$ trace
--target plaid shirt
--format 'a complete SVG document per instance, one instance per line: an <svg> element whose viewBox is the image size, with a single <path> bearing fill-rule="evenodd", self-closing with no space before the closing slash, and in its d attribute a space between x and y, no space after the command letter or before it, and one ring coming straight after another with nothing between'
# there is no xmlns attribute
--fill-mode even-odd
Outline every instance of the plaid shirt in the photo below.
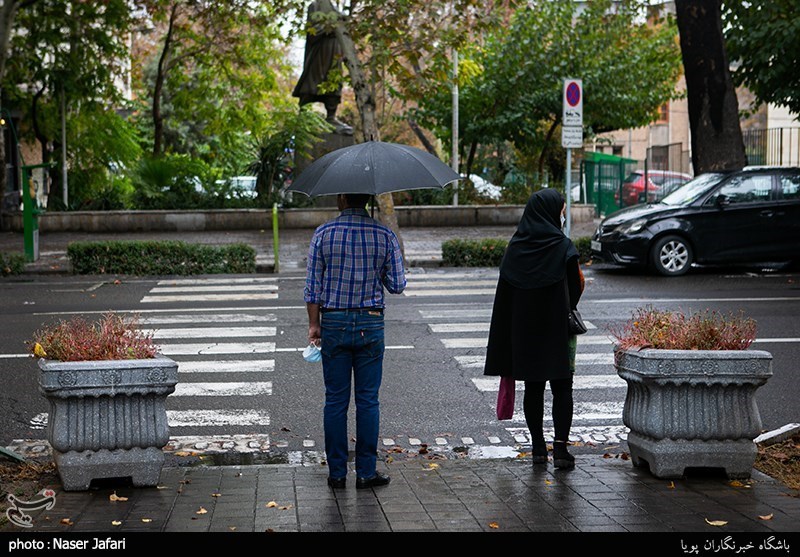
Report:
<svg viewBox="0 0 800 557"><path fill-rule="evenodd" d="M304 296L304 301L332 309L384 307L384 286L390 293L399 294L404 290L406 283L404 267L398 239L392 230L371 218L365 209L347 208L338 217L316 229L309 248Z"/></svg>

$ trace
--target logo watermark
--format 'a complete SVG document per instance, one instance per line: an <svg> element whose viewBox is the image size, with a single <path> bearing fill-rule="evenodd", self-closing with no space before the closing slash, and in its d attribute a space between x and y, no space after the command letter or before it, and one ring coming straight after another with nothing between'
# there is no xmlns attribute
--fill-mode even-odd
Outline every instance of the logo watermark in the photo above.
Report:
<svg viewBox="0 0 800 557"><path fill-rule="evenodd" d="M25 528L30 528L33 526L32 517L25 512L44 508L50 511L55 505L56 498L54 489L44 489L40 492L41 498L30 501L24 501L19 499L12 494L7 495L7 499L11 506L7 509L6 514L10 522L17 526Z"/></svg>

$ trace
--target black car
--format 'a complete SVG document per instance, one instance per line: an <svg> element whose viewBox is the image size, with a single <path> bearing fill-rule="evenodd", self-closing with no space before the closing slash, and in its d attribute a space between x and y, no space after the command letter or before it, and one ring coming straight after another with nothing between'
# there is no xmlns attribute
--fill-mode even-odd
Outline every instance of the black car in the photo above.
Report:
<svg viewBox="0 0 800 557"><path fill-rule="evenodd" d="M740 171L703 174L686 183L657 203L637 205L613 213L602 221L592 238L591 247L594 258L621 266L648 266L664 276L684 275L694 263L706 265L771 263L800 261L800 168L778 167L748 167Z"/></svg>

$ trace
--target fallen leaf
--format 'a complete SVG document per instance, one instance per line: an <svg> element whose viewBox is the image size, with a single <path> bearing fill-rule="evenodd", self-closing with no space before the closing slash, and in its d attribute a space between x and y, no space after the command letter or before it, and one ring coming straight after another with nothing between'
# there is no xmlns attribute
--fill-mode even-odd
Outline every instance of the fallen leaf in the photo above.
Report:
<svg viewBox="0 0 800 557"><path fill-rule="evenodd" d="M271 501L264 505L268 508L272 508L277 507L277 503L275 501Z"/></svg>
<svg viewBox="0 0 800 557"><path fill-rule="evenodd" d="M178 482L181 484L189 484L191 483L191 479L185 479Z"/></svg>
<svg viewBox="0 0 800 557"><path fill-rule="evenodd" d="M229 529L231 531L235 531L237 527L234 526L230 526Z"/></svg>
<svg viewBox="0 0 800 557"><path fill-rule="evenodd" d="M128 501L128 497L121 497L116 495L116 492L113 492L109 497L110 501L119 501L121 502Z"/></svg>
<svg viewBox="0 0 800 557"><path fill-rule="evenodd" d="M723 526L727 524L729 522L720 520L709 521L706 517L705 521L710 525L715 526Z"/></svg>
<svg viewBox="0 0 800 557"><path fill-rule="evenodd" d="M429 463L426 465L427 469L432 470L438 469L440 466L439 464L435 463Z"/></svg>
<svg viewBox="0 0 800 557"><path fill-rule="evenodd" d="M288 505L284 506L278 506L279 510L288 510L292 508L292 505Z"/></svg>
<svg viewBox="0 0 800 557"><path fill-rule="evenodd" d="M492 522L488 524L489 527L495 529L499 529L499 524L496 522Z"/></svg>
<svg viewBox="0 0 800 557"><path fill-rule="evenodd" d="M206 514L208 512L205 508L201 507L200 508L196 513L197 514Z"/></svg>
<svg viewBox="0 0 800 557"><path fill-rule="evenodd" d="M121 284L121 281L118 279L117 279L113 281L113 284L117 285Z"/></svg>
<svg viewBox="0 0 800 557"><path fill-rule="evenodd" d="M608 453L605 453L603 454L603 458L609 459L607 458L612 458L612 455Z"/></svg>
<svg viewBox="0 0 800 557"><path fill-rule="evenodd" d="M156 485L156 489L161 490L166 489L169 487L165 486L158 485L157 487Z"/></svg>
<svg viewBox="0 0 800 557"><path fill-rule="evenodd" d="M670 481L670 483L666 486L670 489L675 489L675 486L674 481Z"/></svg>
<svg viewBox="0 0 800 557"><path fill-rule="evenodd" d="M545 485L552 485L552 481L545 479Z"/></svg>
<svg viewBox="0 0 800 557"><path fill-rule="evenodd" d="M521 452L517 454L516 458L524 458L530 455L530 453L526 452Z"/></svg>
<svg viewBox="0 0 800 557"><path fill-rule="evenodd" d="M115 520L111 522L112 525L117 526L121 525L123 523L120 521Z"/></svg>
<svg viewBox="0 0 800 557"><path fill-rule="evenodd" d="M762 520L771 520L773 517L773 513L768 514L770 515L758 515L758 518Z"/></svg>
<svg viewBox="0 0 800 557"><path fill-rule="evenodd" d="M140 520L144 523L148 523L152 522L152 519L148 518L143 518Z"/></svg>
<svg viewBox="0 0 800 557"><path fill-rule="evenodd" d="M60 520L61 525L62 524L69 525L73 525L74 523L68 518L64 518Z"/></svg>
<svg viewBox="0 0 800 557"><path fill-rule="evenodd" d="M289 432L291 431L290 429L286 427L282 427L281 430L281 431L285 432Z"/></svg>
<svg viewBox="0 0 800 557"><path fill-rule="evenodd" d="M212 493L212 495L210 496L217 498L217 497L221 497L222 494L217 492L218 493Z"/></svg>
<svg viewBox="0 0 800 557"><path fill-rule="evenodd" d="M191 453L187 451L175 451L177 452L173 453L175 456L182 457L190 456Z"/></svg>

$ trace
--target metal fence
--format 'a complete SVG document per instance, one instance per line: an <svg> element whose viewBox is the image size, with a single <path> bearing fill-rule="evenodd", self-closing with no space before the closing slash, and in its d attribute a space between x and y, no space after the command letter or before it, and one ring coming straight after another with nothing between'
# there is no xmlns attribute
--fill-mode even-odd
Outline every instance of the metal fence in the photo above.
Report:
<svg viewBox="0 0 800 557"><path fill-rule="evenodd" d="M769 129L756 129L742 130L748 165L800 166L800 128L771 128Z"/></svg>

